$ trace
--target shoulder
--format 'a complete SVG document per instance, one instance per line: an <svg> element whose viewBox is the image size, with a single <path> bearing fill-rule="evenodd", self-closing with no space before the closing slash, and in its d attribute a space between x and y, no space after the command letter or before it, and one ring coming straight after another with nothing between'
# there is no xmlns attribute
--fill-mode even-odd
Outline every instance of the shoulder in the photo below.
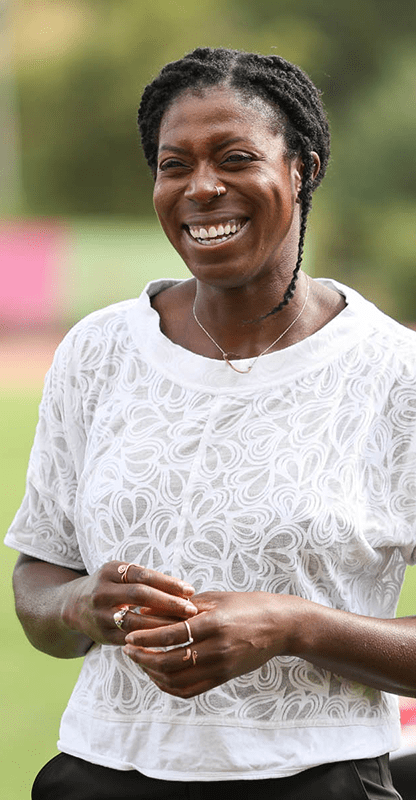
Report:
<svg viewBox="0 0 416 800"><path fill-rule="evenodd" d="M343 284L338 281L330 279L319 278L315 280L322 286L335 290L345 299L350 315L354 316L357 320L365 318L368 322L375 335L379 334L393 341L398 338L415 345L416 341L416 331L394 319L377 307L374 303L367 299L354 289Z"/></svg>
<svg viewBox="0 0 416 800"><path fill-rule="evenodd" d="M416 331L398 322L379 309L376 305L366 299L355 290L336 281L322 278L316 280L335 290L345 298L346 306L327 328L326 333L328 347L338 363L342 364L341 370L346 371L348 361L348 374L366 376L377 383L380 379L387 388L403 381L408 385L412 384L416 387Z"/></svg>
<svg viewBox="0 0 416 800"><path fill-rule="evenodd" d="M150 327L156 324L154 320L153 301L160 298L169 297L171 293L176 297L183 282L175 279L160 279L149 283L138 297L124 300L94 311L77 322L67 333L55 353L52 369L56 374L76 375L85 374L92 371L96 373L129 358L137 358L137 351L150 335ZM162 306L168 305L163 299ZM175 300L170 305L178 305ZM143 335L137 334L139 329Z"/></svg>
<svg viewBox="0 0 416 800"><path fill-rule="evenodd" d="M54 362L73 361L79 366L91 355L91 351L98 347L103 354L117 341L121 341L128 336L128 316L131 309L138 305L139 300L136 298L119 302L93 312L89 314L76 323L67 333L57 349L55 355Z"/></svg>
<svg viewBox="0 0 416 800"><path fill-rule="evenodd" d="M380 372L390 371L392 377L399 378L412 382L416 385L416 331L392 318L381 310L374 304L363 297L357 292L347 287L342 287L345 291L348 305L357 326L365 329L366 334L362 344L373 354L373 360L378 360Z"/></svg>

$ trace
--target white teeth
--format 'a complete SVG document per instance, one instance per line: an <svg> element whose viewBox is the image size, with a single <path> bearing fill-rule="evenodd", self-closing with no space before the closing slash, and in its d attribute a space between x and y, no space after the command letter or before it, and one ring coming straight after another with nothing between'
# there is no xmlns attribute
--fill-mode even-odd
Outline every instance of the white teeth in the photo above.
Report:
<svg viewBox="0 0 416 800"><path fill-rule="evenodd" d="M194 239L202 240L219 238L233 234L239 231L243 224L243 220L235 221L237 220L231 220L224 224L220 223L216 226L212 225L208 228L201 227L189 226L189 232Z"/></svg>

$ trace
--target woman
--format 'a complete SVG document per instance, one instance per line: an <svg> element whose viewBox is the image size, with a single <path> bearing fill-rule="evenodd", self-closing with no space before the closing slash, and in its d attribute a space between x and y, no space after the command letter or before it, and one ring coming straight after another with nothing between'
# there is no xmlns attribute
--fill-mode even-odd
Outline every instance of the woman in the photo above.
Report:
<svg viewBox="0 0 416 800"><path fill-rule="evenodd" d="M224 50L199 49L167 67L145 90L138 115L143 146L154 179L154 205L165 233L191 270L190 281L153 281L140 298L96 312L73 328L59 348L46 383L25 498L6 540L21 552L14 575L17 610L29 640L38 648L59 657L87 656L62 721L58 755L35 779L33 798L124 798L145 796L227 796L231 789L280 798L395 798L385 755L399 744L399 722L395 694L416 694L416 627L413 618L393 619L405 567L415 559L415 335L389 319L354 292L329 280L312 281L300 268L311 194L323 178L329 155L329 130L318 91L300 69L282 59Z"/></svg>

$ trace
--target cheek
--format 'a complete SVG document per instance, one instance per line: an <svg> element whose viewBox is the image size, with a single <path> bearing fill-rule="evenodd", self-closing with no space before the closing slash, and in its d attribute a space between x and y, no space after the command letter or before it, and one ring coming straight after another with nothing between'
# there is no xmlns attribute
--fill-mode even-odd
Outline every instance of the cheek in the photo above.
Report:
<svg viewBox="0 0 416 800"><path fill-rule="evenodd" d="M153 204L160 224L165 235L170 242L175 246L174 240L178 233L178 227L174 222L174 215L171 204L169 203L165 193L160 192L155 189L153 195Z"/></svg>
<svg viewBox="0 0 416 800"><path fill-rule="evenodd" d="M163 205L161 193L157 183L156 183L154 187L153 194L153 205L158 216L160 220L160 218L162 211Z"/></svg>
<svg viewBox="0 0 416 800"><path fill-rule="evenodd" d="M166 188L165 186L161 186L156 183L153 192L153 204L157 215L161 223L162 224L169 225L169 223L174 221L175 211L177 204L177 193L171 189Z"/></svg>

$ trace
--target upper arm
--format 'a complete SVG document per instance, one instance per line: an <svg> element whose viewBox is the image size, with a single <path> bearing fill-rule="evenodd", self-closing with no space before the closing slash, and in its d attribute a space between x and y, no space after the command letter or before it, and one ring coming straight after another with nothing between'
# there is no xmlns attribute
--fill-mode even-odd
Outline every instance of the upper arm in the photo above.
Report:
<svg viewBox="0 0 416 800"><path fill-rule="evenodd" d="M19 555L14 568L13 577L13 585L15 593L17 610L20 604L25 605L35 593L50 588L55 587L76 579L88 575L85 570L76 570L50 563L34 557L21 553Z"/></svg>

